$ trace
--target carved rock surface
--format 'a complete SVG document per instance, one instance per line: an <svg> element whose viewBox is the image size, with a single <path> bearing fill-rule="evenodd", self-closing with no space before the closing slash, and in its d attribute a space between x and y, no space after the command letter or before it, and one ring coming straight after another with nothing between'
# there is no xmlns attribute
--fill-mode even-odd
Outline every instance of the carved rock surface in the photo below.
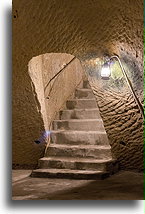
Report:
<svg viewBox="0 0 145 214"><path fill-rule="evenodd" d="M107 51L110 54L116 53L120 56L127 56L126 62L135 63L132 70L130 70L131 80L140 100L143 101L143 48L143 0L88 0L83 1L81 0L73 1L75 0L36 0L13 0L13 80L13 162L15 166L24 165L35 165L40 157L44 155L44 146L37 147L33 143L36 137L40 135L41 130L44 130L44 123L38 107L39 103L35 97L31 85L31 80L28 71L28 64L31 59L36 56L47 53L65 53L72 54L82 60L86 57L94 53L100 56ZM131 115L136 114L136 108L129 97L127 105L130 110L123 113L125 104L117 103L118 94L108 94L108 100L102 99L101 89L96 94L96 96L106 130L112 140L112 149L115 155L119 158L122 168L127 169L131 168L138 169L142 169L143 165L143 145L142 134L143 126L141 118L135 115L131 121L130 119ZM120 96L120 99L128 99L128 95L125 91L124 97ZM116 143L124 140L127 146ZM124 126L120 125L120 120L124 120ZM120 111L120 116L116 115L116 111ZM114 109L112 105L109 101L113 102ZM120 106L115 110L115 106ZM110 112L106 109L110 107Z"/></svg>

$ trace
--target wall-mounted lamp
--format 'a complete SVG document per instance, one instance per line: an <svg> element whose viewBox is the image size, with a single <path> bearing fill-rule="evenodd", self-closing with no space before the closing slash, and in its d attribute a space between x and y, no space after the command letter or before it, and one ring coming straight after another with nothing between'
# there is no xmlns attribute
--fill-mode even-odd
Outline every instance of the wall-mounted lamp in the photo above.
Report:
<svg viewBox="0 0 145 214"><path fill-rule="evenodd" d="M132 93L134 98L136 102L143 117L144 119L144 111L143 107L140 102L138 98L135 93L130 80L129 79L121 62L121 61L118 56L114 55L114 56L109 57L111 58L107 58L107 60L103 65L101 71L101 78L104 80L109 80L109 79L111 75L111 67L110 65L113 59L117 60L119 64L123 74Z"/></svg>
<svg viewBox="0 0 145 214"><path fill-rule="evenodd" d="M105 62L102 67L101 72L101 78L107 80L108 80L111 74L110 63L111 62Z"/></svg>

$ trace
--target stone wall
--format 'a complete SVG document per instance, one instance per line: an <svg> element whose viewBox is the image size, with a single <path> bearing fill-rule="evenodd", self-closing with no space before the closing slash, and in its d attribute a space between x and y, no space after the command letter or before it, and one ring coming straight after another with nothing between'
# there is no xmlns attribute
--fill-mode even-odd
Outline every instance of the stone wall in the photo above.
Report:
<svg viewBox="0 0 145 214"><path fill-rule="evenodd" d="M92 58L85 60L83 63L85 70L87 71L89 80L97 101L104 124L110 143L112 150L113 157L118 159L121 170L122 169L136 169L142 172L143 168L143 152L144 148L143 131L143 118L142 113L139 108L131 90L130 89L121 69L117 61L114 59L110 65L111 73L110 79L104 81L101 77L101 69L104 62L103 58L92 57ZM137 96L140 100L140 104L144 105L143 104L143 83L140 78L134 82L133 79L134 75L132 75L131 70L130 62L125 62L122 57L122 64L130 80L134 90Z"/></svg>
<svg viewBox="0 0 145 214"><path fill-rule="evenodd" d="M20 133L13 132L13 166L16 168L22 167L29 168L36 167L38 159L44 155L44 151L47 143L47 147L49 144L49 138L42 138L43 134L51 129L51 123L57 115L58 111L63 108L67 99L74 93L75 89L82 81L84 74L81 64L79 60L73 56L69 54L52 53L48 54L48 53L33 58L29 61L28 66L27 75L30 75L30 82L23 82L23 86L26 87L29 83L31 87L30 89L31 95L29 102L30 106L33 105L31 113L31 108L27 109L25 104L27 103L26 97L19 97L19 101L24 103L24 109L21 109L19 105L17 108L17 113L13 118L15 125L18 119L22 122L16 128L20 130L23 129L20 139L16 141L17 137L19 137ZM57 76L48 84L49 82L61 69L61 73ZM34 140L38 140L42 143L38 144L35 144ZM17 114L22 115L23 121L21 118L17 118ZM26 127L25 121L27 121L27 125ZM68 66L67 64L71 61L71 62Z"/></svg>
<svg viewBox="0 0 145 214"><path fill-rule="evenodd" d="M74 92L76 87L80 84L85 77L85 73L83 71L81 64L79 60L73 56L69 54L59 53L48 53L35 57L33 57L30 61L28 65L28 72L31 78L35 90L34 95L36 94L39 104L37 104L38 110L41 113L46 131L50 129L51 123L57 115L60 110L65 107L66 100L71 96L72 96Z"/></svg>
<svg viewBox="0 0 145 214"><path fill-rule="evenodd" d="M71 0L40 0L36 1L32 0L13 0L13 93L13 162L19 164L25 162L23 161L27 156L27 163L34 163L33 155L35 154L35 161L40 155L42 148L34 148L30 142L39 134L44 125L42 121L42 115L37 112L36 100L32 91L31 80L28 74L28 63L33 57L47 53L67 53L78 57L83 63L85 68L89 67L88 75L90 73L89 60L102 57L106 53L110 55L114 54L118 54L125 64L129 67L128 74L138 97L143 103L143 0L84 0L86 1L78 0L77 1ZM143 165L143 146L142 133L143 125L129 90L124 86L119 94L117 89L107 89L106 94L103 87L98 86L98 81L94 78L93 83L95 83L94 88L100 109L108 135L110 136L111 142L115 156L119 158L120 164L123 169L142 169ZM123 120L119 119L117 111L120 108L120 118L124 118ZM121 145L119 141L124 141L126 146ZM129 110L124 111L124 106L128 106ZM108 117L105 116L109 110L110 112ZM111 119L113 126L109 124ZM122 136L118 138L117 133ZM108 103L113 101L113 105ZM29 144L29 148L24 145ZM104 95L107 95L107 101ZM122 123L125 123L125 129ZM117 127L115 130L113 127Z"/></svg>

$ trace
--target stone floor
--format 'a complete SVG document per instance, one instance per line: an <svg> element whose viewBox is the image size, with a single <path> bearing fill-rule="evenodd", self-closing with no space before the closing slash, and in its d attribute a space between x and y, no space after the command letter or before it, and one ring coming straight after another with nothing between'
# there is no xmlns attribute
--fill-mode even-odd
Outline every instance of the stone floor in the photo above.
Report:
<svg viewBox="0 0 145 214"><path fill-rule="evenodd" d="M31 170L13 170L12 175L12 199L15 200L116 200L114 199L121 200L143 200L143 173L139 173L127 171L122 171L104 180L96 181L98 180L79 180L63 179L41 178L33 178L29 177Z"/></svg>

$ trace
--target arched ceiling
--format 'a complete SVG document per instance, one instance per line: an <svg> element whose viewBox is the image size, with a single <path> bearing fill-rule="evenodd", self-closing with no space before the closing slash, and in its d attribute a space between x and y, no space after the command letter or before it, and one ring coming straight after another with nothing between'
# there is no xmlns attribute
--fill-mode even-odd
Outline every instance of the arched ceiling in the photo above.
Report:
<svg viewBox="0 0 145 214"><path fill-rule="evenodd" d="M50 0L52 1L44 0L39 1L29 0L30 1L22 0L14 0L13 13L14 21L13 28L15 33L14 38L15 43L14 47L27 55L37 55L48 52L65 52L74 54L80 57L88 53L94 52L101 53L106 51L113 52L113 51L118 52L125 49L126 43L130 47L126 47L130 52L134 52L133 55L141 56L143 37L143 0L100 0L84 0L86 1L78 0L77 1L71 0Z"/></svg>

